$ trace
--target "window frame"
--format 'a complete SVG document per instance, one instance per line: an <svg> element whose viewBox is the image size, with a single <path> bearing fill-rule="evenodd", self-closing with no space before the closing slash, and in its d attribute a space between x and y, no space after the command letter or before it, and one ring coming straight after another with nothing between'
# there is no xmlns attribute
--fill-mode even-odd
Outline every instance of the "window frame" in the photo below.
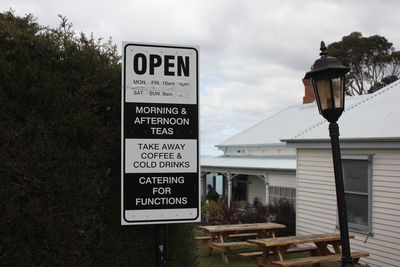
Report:
<svg viewBox="0 0 400 267"><path fill-rule="evenodd" d="M368 199L368 211L367 218L368 224L367 226L354 223L348 222L349 231L368 235L372 235L372 176L373 155L342 155L342 161L343 177L344 183L346 178L344 174L344 170L343 161L347 160L358 161L367 161L367 173L368 177L367 178L368 186L367 193L356 192L352 191L348 191L344 187L344 193L356 195L367 195Z"/></svg>
<svg viewBox="0 0 400 267"><path fill-rule="evenodd" d="M297 192L296 188L291 187L275 186L271 186L270 184L268 191L269 200L268 198L269 203L273 203L277 200L284 199L288 200L294 207L296 207L297 193ZM276 194L276 192L271 192L276 190L279 191L279 194ZM285 192L283 195L282 192ZM289 194L284 194L287 193Z"/></svg>

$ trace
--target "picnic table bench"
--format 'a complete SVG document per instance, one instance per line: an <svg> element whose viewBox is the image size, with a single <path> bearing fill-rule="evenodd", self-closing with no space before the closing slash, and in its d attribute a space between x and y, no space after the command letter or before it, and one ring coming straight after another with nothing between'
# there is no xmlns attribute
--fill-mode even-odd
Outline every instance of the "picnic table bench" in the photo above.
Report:
<svg viewBox="0 0 400 267"><path fill-rule="evenodd" d="M286 253L306 252L308 252L312 255L316 255L318 248L314 246L304 246L300 247L291 247L287 249ZM264 256L263 255L263 251L254 251L252 252L244 252L237 254L240 256L244 258L253 259ZM273 255L273 251L269 251L269 255Z"/></svg>
<svg viewBox="0 0 400 267"><path fill-rule="evenodd" d="M326 262L340 262L342 257L341 253L337 253L335 254L316 256L306 257L290 259L279 261L273 261L272 263L276 266L288 267L297 266L303 266L309 264L318 264ZM365 252L354 252L352 253L351 254L352 258L355 263L358 262L359 258L361 257L365 257L369 256L369 253Z"/></svg>
<svg viewBox="0 0 400 267"><path fill-rule="evenodd" d="M248 240L249 243L256 244L263 250L261 255L256 256L258 266L280 266L284 267L299 266L310 264L318 265L325 262L339 262L341 259L340 236L339 234L318 234L314 235L305 235L284 237L263 239L256 239ZM290 247L301 244L313 244L317 249L315 254L310 256L291 259L284 259L284 255L290 252ZM359 258L369 256L368 252L353 252L352 255L354 262L358 262ZM330 250L329 246L332 246L333 251ZM354 238L354 236L350 236L350 238ZM268 257L272 254L272 257Z"/></svg>
<svg viewBox="0 0 400 267"><path fill-rule="evenodd" d="M229 233L228 238L234 238L251 237L256 237L257 235L257 233L242 233L240 234L230 234ZM210 235L205 235L203 236L196 236L195 239L200 241L204 241L206 242L212 239Z"/></svg>

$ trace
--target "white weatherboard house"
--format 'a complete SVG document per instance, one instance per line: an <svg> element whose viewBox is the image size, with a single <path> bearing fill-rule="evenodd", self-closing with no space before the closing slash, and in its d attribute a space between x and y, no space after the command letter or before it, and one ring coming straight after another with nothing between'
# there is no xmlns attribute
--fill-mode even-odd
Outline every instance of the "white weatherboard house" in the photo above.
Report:
<svg viewBox="0 0 400 267"><path fill-rule="evenodd" d="M202 195L206 196L206 184L214 185L220 195L230 200L240 200L252 203L256 197L264 204L280 198L285 198L295 203L296 195L296 149L287 147L286 143L281 141L282 138L289 138L306 129L307 125L312 125L321 119L315 109L315 104L309 103L313 96L312 90L307 80L305 80L305 91L304 104L291 106L281 111L250 128L230 138L217 146L225 154L220 157L202 159L201 166L202 174Z"/></svg>
<svg viewBox="0 0 400 267"><path fill-rule="evenodd" d="M350 234L355 235L355 239L351 241L351 249L369 252L370 257L365 260L371 266L400 266L400 80L372 94L359 97L347 98L346 109L338 121L340 129L340 140ZM322 121L313 125L296 136L285 140L289 147L297 148L297 207L296 212L297 234L306 234L335 231L338 224L336 198L333 171L333 166L327 122Z"/></svg>
<svg viewBox="0 0 400 267"><path fill-rule="evenodd" d="M296 211L296 234L305 234L338 232L338 223L336 197L328 124L323 117L319 115L315 102L292 106L218 145L224 152L224 156L203 162L202 169L206 174L203 180L204 184L215 181L216 174L222 174L222 187L232 199L239 183L246 194L246 200L251 202L253 197L258 196L265 203L272 199L271 194L278 197L287 197L288 191L295 195ZM367 251L371 255L361 261L372 266L400 266L400 80L372 94L346 98L346 108L338 122L340 129L340 140L350 234L356 236L351 241L351 250L356 251ZM234 183L237 176L241 181Z"/></svg>

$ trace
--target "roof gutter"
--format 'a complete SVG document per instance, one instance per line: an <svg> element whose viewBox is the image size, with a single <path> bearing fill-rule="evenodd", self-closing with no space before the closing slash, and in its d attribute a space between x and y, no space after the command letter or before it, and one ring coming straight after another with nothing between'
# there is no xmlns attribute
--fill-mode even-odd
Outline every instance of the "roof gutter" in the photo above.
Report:
<svg viewBox="0 0 400 267"><path fill-rule="evenodd" d="M214 146L220 149L227 148L238 148L255 147L284 147L287 145L284 143L271 143L269 144L241 144L223 145L216 145Z"/></svg>
<svg viewBox="0 0 400 267"><path fill-rule="evenodd" d="M400 148L400 137L380 137L376 138L340 138L340 144L341 148L349 149L354 148L376 148L395 149ZM287 143L287 147L292 148L329 148L331 144L330 139L326 138L327 139L285 139L280 141Z"/></svg>
<svg viewBox="0 0 400 267"><path fill-rule="evenodd" d="M281 168L252 168L246 167L228 166L224 166L218 167L220 166L215 166L201 165L201 171L214 172L229 172L233 173L252 174L258 174L267 172L272 173L295 173L297 169Z"/></svg>

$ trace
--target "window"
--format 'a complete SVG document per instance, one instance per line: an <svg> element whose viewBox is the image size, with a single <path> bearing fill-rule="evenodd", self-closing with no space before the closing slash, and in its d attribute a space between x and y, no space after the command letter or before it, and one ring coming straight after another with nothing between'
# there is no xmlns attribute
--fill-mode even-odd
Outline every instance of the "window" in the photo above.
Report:
<svg viewBox="0 0 400 267"><path fill-rule="evenodd" d="M222 175L219 175L215 176L215 189L217 193L221 196L223 195L223 177Z"/></svg>
<svg viewBox="0 0 400 267"><path fill-rule="evenodd" d="M359 231L367 233L371 233L371 167L371 161L370 157L344 157L342 160L344 184L346 203L348 222L350 230Z"/></svg>
<svg viewBox="0 0 400 267"><path fill-rule="evenodd" d="M275 203L280 201L278 200L284 199L288 200L293 206L295 206L296 196L296 190L295 188L281 187L270 186L269 189L269 203Z"/></svg>
<svg viewBox="0 0 400 267"><path fill-rule="evenodd" d="M207 185L210 184L215 189L218 194L222 197L224 196L223 180L223 176L216 173L211 173L206 175L206 178L205 195L207 195Z"/></svg>

